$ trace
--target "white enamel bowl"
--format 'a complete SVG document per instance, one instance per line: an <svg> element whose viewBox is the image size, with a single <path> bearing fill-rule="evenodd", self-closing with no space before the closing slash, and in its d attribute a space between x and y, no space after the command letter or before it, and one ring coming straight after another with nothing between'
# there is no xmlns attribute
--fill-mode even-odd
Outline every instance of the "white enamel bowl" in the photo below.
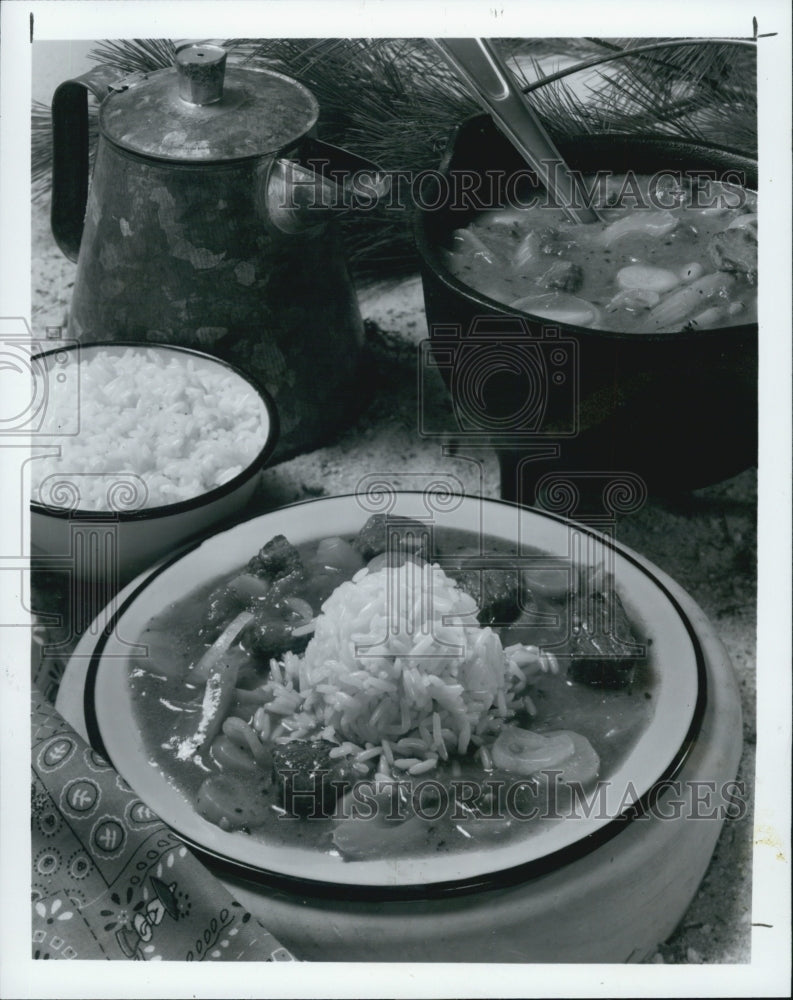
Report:
<svg viewBox="0 0 793 1000"><path fill-rule="evenodd" d="M69 469L50 477L45 486L54 503L31 502L31 553L49 566L65 569L78 579L88 580L115 589L191 538L203 535L223 522L238 516L255 492L259 472L276 444L278 429L275 405L267 393L230 364L192 349L151 344L95 342L53 349L33 357L34 373L43 383L54 378L69 387L75 403L74 426L66 425L66 432L90 436L92 428L80 419L79 361L93 357L97 351L120 353L126 350L154 352L163 359L191 360L199 369L233 374L243 392L255 391L261 403L261 445L252 461L235 476L223 484L191 498L160 506L140 506L146 488L139 476L100 472L113 510L99 511L80 509L79 489L85 474L72 475ZM62 439L53 437L48 443L56 446Z"/></svg>
<svg viewBox="0 0 793 1000"><path fill-rule="evenodd" d="M473 961L623 961L640 959L674 928L703 876L723 821L740 752L740 706L729 660L699 609L667 576L634 554L569 521L493 501L423 494L400 494L383 497L338 497L302 504L258 517L214 536L127 587L109 634L94 645L86 692L87 727L99 736L116 768L162 818L213 861L232 889L300 957L319 959ZM654 715L626 761L610 777L608 807L591 816L562 821L540 834L458 854L353 862L293 846L264 843L208 824L150 761L133 714L127 677L143 651L134 648L151 616L200 585L241 566L269 538L281 532L296 544L332 534L353 534L380 501L398 515L417 517L431 524L472 530L538 548L558 558L607 562L631 618L650 642L648 653L655 678ZM716 782L710 818L691 819L693 781ZM628 787L645 809L630 821L623 815Z"/></svg>

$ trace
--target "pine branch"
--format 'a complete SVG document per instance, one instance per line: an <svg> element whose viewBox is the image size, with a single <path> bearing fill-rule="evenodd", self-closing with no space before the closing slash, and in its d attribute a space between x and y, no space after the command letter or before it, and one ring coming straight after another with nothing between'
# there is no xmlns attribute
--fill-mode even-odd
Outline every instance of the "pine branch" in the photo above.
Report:
<svg viewBox="0 0 793 1000"><path fill-rule="evenodd" d="M97 44L90 52L88 57L97 63L111 65L130 73L137 72L149 72L168 67L174 63L176 47L173 41L157 39L134 39L130 40L107 41Z"/></svg>
<svg viewBox="0 0 793 1000"><path fill-rule="evenodd" d="M756 47L715 40L688 45L688 40L614 39L575 39L502 39L497 42L553 138L600 132L677 135L735 148L751 155L756 152ZM436 168L451 130L479 108L426 39L238 39L223 41L232 63L279 70L303 82L315 95L321 107L320 136L376 162L384 170L417 172ZM376 210L341 222L356 274L368 281L398 276L415 267L415 252L403 212ZM90 57L130 72L156 70L172 64L177 45L171 40L137 39L98 43ZM34 198L47 192L51 155L49 109L35 105L32 115ZM542 59L559 51L576 58L577 63L551 75L543 70ZM573 88L570 78L585 72L586 83ZM90 122L96 130L95 108L89 107Z"/></svg>

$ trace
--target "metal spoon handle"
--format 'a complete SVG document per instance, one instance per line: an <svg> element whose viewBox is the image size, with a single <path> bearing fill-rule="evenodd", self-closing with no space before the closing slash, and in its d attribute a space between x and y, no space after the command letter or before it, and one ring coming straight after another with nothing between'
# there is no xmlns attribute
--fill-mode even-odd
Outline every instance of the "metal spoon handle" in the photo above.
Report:
<svg viewBox="0 0 793 1000"><path fill-rule="evenodd" d="M557 203L574 222L585 223L598 221L598 215L593 209L586 206L583 194L574 175L570 173L561 155L515 82L511 73L489 42L485 39L467 38L445 38L432 40L435 46L470 89L487 112L492 115L497 125L538 175L540 180Z"/></svg>

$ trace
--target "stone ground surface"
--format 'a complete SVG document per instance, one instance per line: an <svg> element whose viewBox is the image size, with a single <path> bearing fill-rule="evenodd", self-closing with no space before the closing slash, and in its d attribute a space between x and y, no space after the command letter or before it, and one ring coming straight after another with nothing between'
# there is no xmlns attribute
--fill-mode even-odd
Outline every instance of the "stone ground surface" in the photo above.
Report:
<svg viewBox="0 0 793 1000"><path fill-rule="evenodd" d="M423 439L417 435L416 344L427 335L419 283L413 280L394 289L362 296L362 311L367 320L367 375L361 387L362 407L358 421L329 445L264 471L255 504L261 511L312 497L353 492L363 474L382 472L396 488L420 488L427 482L415 474L458 476L466 491L496 498L499 494L498 464L493 453L485 453L479 465L442 453L438 438ZM677 580L703 608L728 650L740 682L744 716L744 747L738 778L753 788L755 751L756 473L752 469L730 480L675 500L650 499L641 510L619 522L617 538L649 559ZM753 816L751 807L741 819L726 822L706 877L677 930L649 960L658 963L742 963L750 960ZM37 204L33 213L33 333L44 338L46 326L65 324L75 267L64 260L50 238L46 204ZM425 402L436 426L442 426L449 407L440 380L428 386Z"/></svg>

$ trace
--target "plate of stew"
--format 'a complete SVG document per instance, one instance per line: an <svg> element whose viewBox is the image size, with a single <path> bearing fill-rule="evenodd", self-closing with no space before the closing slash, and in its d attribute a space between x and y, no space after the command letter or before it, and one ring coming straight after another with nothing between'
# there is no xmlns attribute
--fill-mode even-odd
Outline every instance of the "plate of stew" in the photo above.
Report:
<svg viewBox="0 0 793 1000"><path fill-rule="evenodd" d="M704 702L704 666L696 634L661 572L606 536L554 515L475 497L390 492L318 499L265 514L210 537L154 569L129 592L93 653L86 691L87 721L114 765L151 808L198 850L242 873L277 882L399 895L434 894L531 877L592 850L643 814L657 789L678 771L696 736Z"/></svg>

